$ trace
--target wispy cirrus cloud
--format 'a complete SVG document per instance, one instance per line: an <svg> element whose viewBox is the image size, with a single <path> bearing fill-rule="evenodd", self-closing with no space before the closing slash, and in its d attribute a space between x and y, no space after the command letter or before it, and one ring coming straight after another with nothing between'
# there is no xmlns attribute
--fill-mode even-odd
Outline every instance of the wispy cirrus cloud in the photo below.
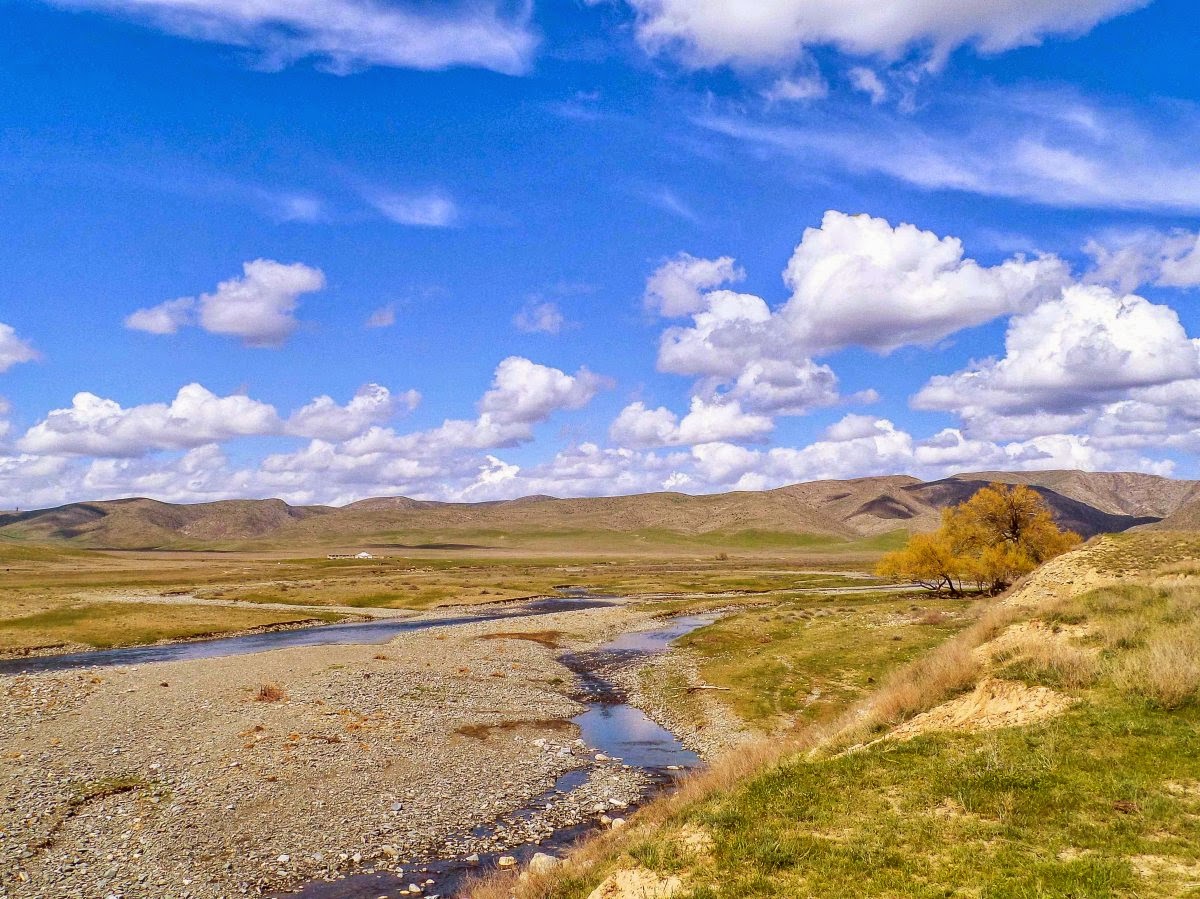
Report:
<svg viewBox="0 0 1200 899"><path fill-rule="evenodd" d="M989 89L965 95L945 92L912 115L884 108L823 110L800 125L783 117L755 117L739 114L706 114L694 120L701 128L732 140L737 147L793 159L799 167L819 172L832 162L854 172L883 175L925 190L951 190L1067 208L1100 208L1196 213L1200 207L1200 107L1180 101L1146 105L1135 112L1122 106L1089 101L1066 89Z"/></svg>
<svg viewBox="0 0 1200 899"><path fill-rule="evenodd" d="M532 5L529 1L426 4L356 0L289 0L275 3L238 0L44 0L50 4L64 9L97 11L122 16L182 37L250 49L265 68L281 68L298 60L312 57L327 69L339 73L370 66L435 70L461 66L482 68L513 75L527 72L539 40L531 25Z"/></svg>
<svg viewBox="0 0 1200 899"><path fill-rule="evenodd" d="M450 195L440 190L414 193L392 192L371 192L366 198L376 211L394 223L413 227L446 228L458 224L461 216L458 204Z"/></svg>

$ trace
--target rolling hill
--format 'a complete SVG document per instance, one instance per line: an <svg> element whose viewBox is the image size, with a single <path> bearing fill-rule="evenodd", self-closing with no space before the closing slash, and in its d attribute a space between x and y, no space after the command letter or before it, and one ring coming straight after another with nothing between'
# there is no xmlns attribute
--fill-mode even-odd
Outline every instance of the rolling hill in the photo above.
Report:
<svg viewBox="0 0 1200 899"><path fill-rule="evenodd" d="M1162 519L1145 527L1149 530L1200 531L1200 497L1189 500Z"/></svg>
<svg viewBox="0 0 1200 899"><path fill-rule="evenodd" d="M920 531L936 528L942 508L964 501L989 482L1027 483L1043 496L1061 525L1087 536L1145 525L1169 526L1173 519L1193 528L1200 522L1200 482L1173 480L1144 474L1051 471L1030 473L992 472L969 473L929 482L902 475L801 483L766 491L694 496L668 492L629 496L568 499L541 496L484 503L445 503L396 497L370 498L341 507L292 506L280 500L233 500L187 506L140 498L70 504L56 508L0 515L0 538L60 542L86 547L114 549L280 547L290 546L471 544L502 545L511 537L526 543L591 535L664 542L736 543L739 535L832 541L871 537L899 530Z"/></svg>

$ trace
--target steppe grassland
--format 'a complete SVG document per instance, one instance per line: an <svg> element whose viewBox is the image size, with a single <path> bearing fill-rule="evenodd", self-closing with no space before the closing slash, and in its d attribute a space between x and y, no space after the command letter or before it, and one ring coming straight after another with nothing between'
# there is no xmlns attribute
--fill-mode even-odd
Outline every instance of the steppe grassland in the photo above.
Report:
<svg viewBox="0 0 1200 899"><path fill-rule="evenodd" d="M314 620L335 620L361 609L425 610L450 605L490 603L551 594L561 585L578 585L597 592L627 595L666 594L747 594L746 599L778 590L869 585L872 580L850 575L868 569L887 539L846 542L797 538L793 535L732 535L728 542L737 546L713 551L708 536L698 544L679 540L650 545L634 534L621 553L596 553L612 537L582 534L563 546L570 554L553 553L537 545L530 549L494 548L478 544L454 544L451 548L373 547L374 560L329 559L327 547L228 551L96 551L9 542L0 545L0 652L12 654L36 649L104 647L178 639ZM802 545L780 551L789 540Z"/></svg>

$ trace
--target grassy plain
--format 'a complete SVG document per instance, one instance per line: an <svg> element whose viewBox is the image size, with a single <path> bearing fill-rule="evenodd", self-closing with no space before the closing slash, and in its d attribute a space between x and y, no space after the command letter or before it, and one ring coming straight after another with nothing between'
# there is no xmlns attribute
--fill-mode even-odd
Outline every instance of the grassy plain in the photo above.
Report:
<svg viewBox="0 0 1200 899"><path fill-rule="evenodd" d="M761 896L1014 897L1200 897L1200 538L1175 534L1108 537L1054 563L1012 599L983 600L940 622L908 625L934 648L881 662L880 640L906 613L864 600L860 615L845 614L822 648L779 654L790 638L776 629L835 626L835 615L804 619L797 610L752 610L687 638L706 659L706 676L735 686L729 701L759 720L777 720L787 706L779 694L757 702L757 689L740 692L737 682L771 684L771 669L803 686L805 664L813 680L847 670L856 675L879 664L876 690L854 701L856 689L844 692L841 715L790 713L799 726L785 736L738 751L667 799L636 815L629 827L582 846L572 862L549 877L480 885L475 899L514 895L522 899L583 899L613 870L642 869L683 882L676 899L718 899ZM1007 727L976 725L988 707L972 705L988 684L1000 684L1015 701ZM1029 697L1052 697L1058 714L1034 715ZM754 651L755 635L770 636L769 657ZM939 611L925 598L916 605Z"/></svg>
<svg viewBox="0 0 1200 899"><path fill-rule="evenodd" d="M597 592L670 599L674 597L751 599L781 591L871 585L862 575L888 540L841 541L752 532L732 535L714 551L710 534L699 540L668 539L649 547L636 535L622 553L600 553L613 536L582 532L564 537L561 547L513 550L495 535L469 534L490 544L425 544L373 548L374 560L328 559L326 550L313 548L222 551L95 551L9 540L0 543L0 652L10 653L64 646L114 646L192 637L313 619L331 620L371 609L424 610L450 605L489 603L552 594L561 586L581 586ZM800 549L778 548L800 540Z"/></svg>
<svg viewBox="0 0 1200 899"><path fill-rule="evenodd" d="M168 606L145 603L68 603L31 612L25 603L10 604L5 600L0 621L0 653L17 654L32 651L79 648L107 648L173 640L199 638L278 625L336 621L339 616L323 613L293 613L252 609L192 606Z"/></svg>

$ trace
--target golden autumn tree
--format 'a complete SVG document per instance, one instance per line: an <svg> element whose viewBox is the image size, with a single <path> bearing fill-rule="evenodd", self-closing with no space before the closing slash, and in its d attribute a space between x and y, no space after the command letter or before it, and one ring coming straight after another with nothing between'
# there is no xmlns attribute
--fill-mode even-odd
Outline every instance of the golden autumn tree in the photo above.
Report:
<svg viewBox="0 0 1200 899"><path fill-rule="evenodd" d="M1028 486L993 484L982 489L962 504L943 510L941 527L934 533L914 535L904 549L889 554L880 561L876 571L880 576L908 580L939 592L944 591L961 596L967 585L998 592L1049 559L1066 551L1081 541L1077 534L1059 528L1042 498Z"/></svg>

